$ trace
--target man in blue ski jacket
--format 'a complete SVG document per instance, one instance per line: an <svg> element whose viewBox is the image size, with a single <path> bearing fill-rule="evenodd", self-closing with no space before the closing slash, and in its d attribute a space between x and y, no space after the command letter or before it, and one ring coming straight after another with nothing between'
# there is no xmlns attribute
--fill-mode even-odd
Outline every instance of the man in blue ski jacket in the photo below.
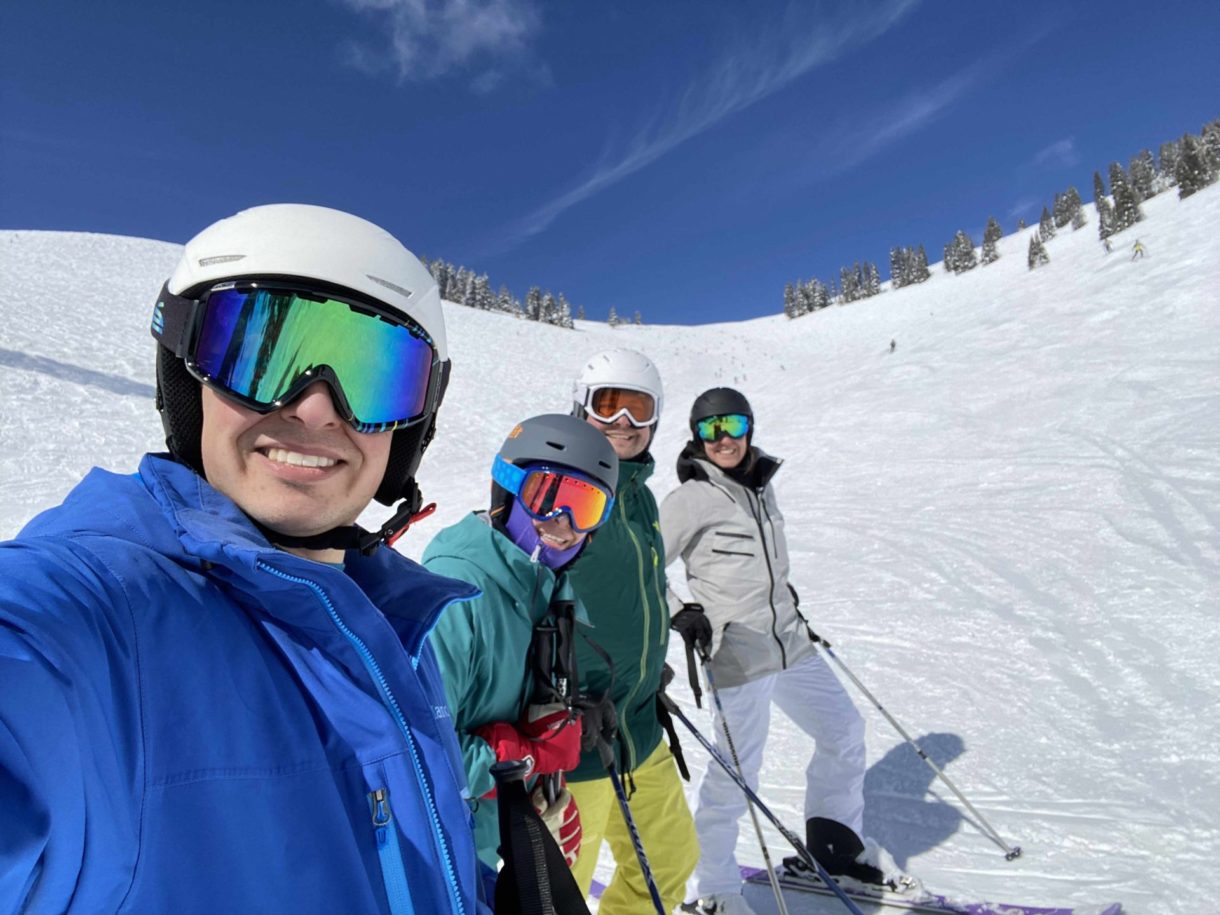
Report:
<svg viewBox="0 0 1220 915"><path fill-rule="evenodd" d="M477 594L472 587L429 573L387 547L420 508L414 473L433 432L449 368L439 295L424 266L389 234L356 216L313 206L277 205L253 208L215 224L190 241L153 311L158 393L170 454L147 455L132 476L93 470L69 496L0 547L0 912L218 912L483 913L486 871L477 861L461 760L435 660L425 638L444 607ZM354 523L372 499L401 506L379 532L366 533Z"/></svg>

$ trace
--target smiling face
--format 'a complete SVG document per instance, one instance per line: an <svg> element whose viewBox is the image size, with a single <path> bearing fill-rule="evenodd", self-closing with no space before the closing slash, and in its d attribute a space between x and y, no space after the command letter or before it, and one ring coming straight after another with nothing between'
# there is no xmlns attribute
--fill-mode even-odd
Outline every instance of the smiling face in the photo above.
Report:
<svg viewBox="0 0 1220 915"><path fill-rule="evenodd" d="M259 414L230 401L204 385L203 392L202 461L207 480L259 523L290 536L308 536L353 523L373 498L386 469L393 432L362 434L356 432L336 414L329 387L321 381L310 386L294 402L270 414ZM309 558L333 562L342 560L341 550L289 550Z"/></svg>
<svg viewBox="0 0 1220 915"><path fill-rule="evenodd" d="M603 422L590 413L585 420L605 435L620 460L631 460L643 453L648 448L652 426L638 427L632 426L626 416L621 416L609 423Z"/></svg>
<svg viewBox="0 0 1220 915"><path fill-rule="evenodd" d="M574 530L566 513L562 513L556 517L541 521L533 520L533 525L544 545L557 551L567 550L575 546L585 538L586 534Z"/></svg>
<svg viewBox="0 0 1220 915"><path fill-rule="evenodd" d="M715 465L728 471L738 466L746 456L748 449L746 438L744 437L734 439L724 433L714 442L703 442L704 453Z"/></svg>

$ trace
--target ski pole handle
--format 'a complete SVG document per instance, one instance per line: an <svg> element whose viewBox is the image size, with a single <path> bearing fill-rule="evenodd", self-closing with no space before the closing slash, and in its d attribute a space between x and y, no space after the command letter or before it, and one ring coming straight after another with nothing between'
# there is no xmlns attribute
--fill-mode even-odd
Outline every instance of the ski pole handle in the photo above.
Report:
<svg viewBox="0 0 1220 915"><path fill-rule="evenodd" d="M530 767L524 760L506 760L494 763L491 767L490 771L496 784L498 794L500 789L514 782L523 782Z"/></svg>

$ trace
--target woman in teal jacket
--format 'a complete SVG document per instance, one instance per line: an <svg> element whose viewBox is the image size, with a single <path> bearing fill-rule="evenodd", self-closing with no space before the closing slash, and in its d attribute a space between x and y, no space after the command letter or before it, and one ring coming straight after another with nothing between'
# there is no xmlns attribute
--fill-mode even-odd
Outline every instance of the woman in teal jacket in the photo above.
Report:
<svg viewBox="0 0 1220 915"><path fill-rule="evenodd" d="M530 777L552 775L576 768L580 757L580 723L568 706L545 695L532 659L536 627L550 618L567 614L585 622L584 612L575 601L566 576L594 530L610 515L619 462L607 440L586 424L568 415L543 415L524 421L512 431L494 461L491 510L473 513L438 534L425 551L423 563L431 571L476 585L483 593L475 600L448 608L429 637L441 669L447 700L458 736L475 809L476 842L481 860L494 867L498 861L498 816L490 767L499 760L524 759L531 765ZM580 837L578 814L566 787L547 798L540 785L534 789L534 800L570 864L575 859Z"/></svg>

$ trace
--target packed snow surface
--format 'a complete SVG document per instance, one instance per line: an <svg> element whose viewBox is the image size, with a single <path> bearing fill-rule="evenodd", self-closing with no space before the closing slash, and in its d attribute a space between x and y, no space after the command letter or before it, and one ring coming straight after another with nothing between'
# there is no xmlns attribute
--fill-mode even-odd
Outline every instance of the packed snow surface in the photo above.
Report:
<svg viewBox="0 0 1220 915"><path fill-rule="evenodd" d="M774 484L788 523L795 583L814 627L1009 843L1023 847L1023 857L1008 863L909 746L861 696L859 703L869 723L866 832L937 892L1053 905L1122 901L1131 913L1191 913L1215 909L1208 879L1220 854L1220 660L1217 635L1220 582L1220 186L1179 202L1172 191L1144 203L1145 221L1116 237L1110 255L1098 244L1095 223L1049 241L1050 265L1027 271L1028 229L1001 241L999 262L955 278L936 267L931 281L790 321L780 316L700 327L579 325L568 331L456 306L445 306L454 371L438 434L419 475L425 494L441 508L400 544L414 558L434 533L486 501L491 457L516 420L568 407L571 381L589 354L617 345L641 349L658 364L666 383L665 411L653 450L660 466L651 483L659 499L673 488L689 404L707 386L736 385L755 405L758 445L786 461ZM148 320L154 297L181 252L178 245L102 235L0 231L0 536L13 536L33 513L57 503L92 465L132 470L143 451L162 447ZM810 744L777 711L759 793L793 829L803 833L802 774ZM742 864L762 863L747 819L738 846ZM708 728L707 712L695 710L681 676L675 690L694 720ZM706 758L688 738L686 756L700 772ZM767 830L773 856L789 853L777 832ZM673 645L670 662L681 672L683 653ZM1130 260L1137 236L1149 255Z"/></svg>

